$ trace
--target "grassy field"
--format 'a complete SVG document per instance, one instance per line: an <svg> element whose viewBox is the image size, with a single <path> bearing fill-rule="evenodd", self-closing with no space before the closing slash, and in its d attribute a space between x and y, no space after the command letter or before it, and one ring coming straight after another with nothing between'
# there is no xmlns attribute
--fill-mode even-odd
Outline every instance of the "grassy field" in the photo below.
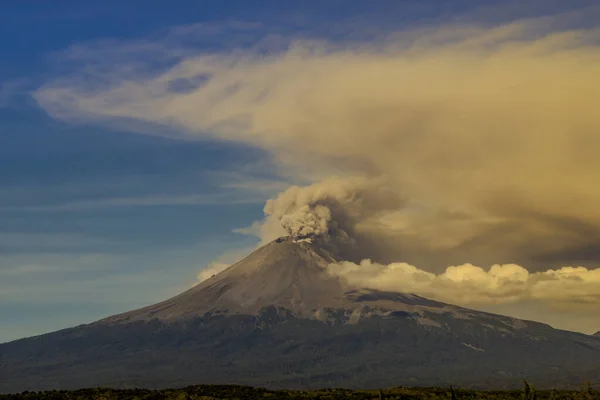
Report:
<svg viewBox="0 0 600 400"><path fill-rule="evenodd" d="M400 399L404 400L415 399L515 399L523 400L562 399L600 400L600 392L591 388L589 384L583 385L578 391L570 390L539 391L525 382L523 390L503 391L479 391L445 388L396 388L372 391L333 389L316 390L312 391L272 390L242 386L209 385L193 386L177 389L150 390L140 389L132 389L120 390L103 388L83 389L71 391L63 390L59 391L27 392L18 394L0 395L0 400L47 399L97 400L156 399L192 400L231 399L263 399L267 400L288 399L341 400Z"/></svg>

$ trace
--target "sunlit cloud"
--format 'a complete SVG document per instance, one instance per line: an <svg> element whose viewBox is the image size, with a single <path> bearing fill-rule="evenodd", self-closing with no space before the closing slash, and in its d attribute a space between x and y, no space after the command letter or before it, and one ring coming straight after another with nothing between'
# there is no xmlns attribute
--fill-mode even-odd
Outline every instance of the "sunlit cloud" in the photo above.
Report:
<svg viewBox="0 0 600 400"><path fill-rule="evenodd" d="M448 267L443 273L437 274L428 272L406 263L396 263L385 265L374 263L370 260L364 260L358 264L345 262L329 265L329 273L341 277L351 285L391 291L409 292L444 301L464 305L478 305L516 303L526 300L540 300L557 307L569 306L570 309L589 306L600 307L600 269L589 269L582 267L564 267L555 270L551 269L543 272L531 273L523 267L516 264L494 265L487 269L469 264Z"/></svg>
<svg viewBox="0 0 600 400"><path fill-rule="evenodd" d="M435 274L406 263L401 262L384 265L363 259L360 263L344 262L329 265L328 271L331 275L339 277L348 287L367 288L388 291L412 293L428 298L477 310L503 314L519 318L546 322L557 328L584 332L590 334L599 330L600 325L597 318L597 311L600 306L600 268L592 269L568 266L532 273L525 268L516 264L494 265L488 268L467 264L447 267L443 272Z"/></svg>

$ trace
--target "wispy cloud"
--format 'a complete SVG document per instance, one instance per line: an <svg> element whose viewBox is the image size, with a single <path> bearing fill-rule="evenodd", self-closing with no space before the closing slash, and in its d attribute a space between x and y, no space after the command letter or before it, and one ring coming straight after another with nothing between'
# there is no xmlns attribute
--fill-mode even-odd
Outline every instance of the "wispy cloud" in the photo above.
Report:
<svg viewBox="0 0 600 400"><path fill-rule="evenodd" d="M18 265L13 267L0 269L0 276L5 276L18 277L35 275L37 277L44 274L58 273L72 271L75 269L63 266L35 264L25 264L23 265Z"/></svg>
<svg viewBox="0 0 600 400"><path fill-rule="evenodd" d="M88 237L75 233L68 233L56 232L48 233L26 232L0 232L0 246L7 248L37 247L44 248L57 248L66 247L71 248L82 247L99 246L114 245L119 243L103 238L98 238Z"/></svg>
<svg viewBox="0 0 600 400"><path fill-rule="evenodd" d="M411 293L444 302L491 312L498 312L519 318L529 319L549 323L558 328L593 333L600 329L596 316L600 303L600 268L592 269L568 266L534 273L530 273L526 268L514 264L496 265L486 268L468 264L447 267L443 273L435 274L406 263L394 263L387 265L375 263L370 260L364 260L360 263L342 262L330 265L328 271L333 275L339 277L351 286L389 291L397 291Z"/></svg>
<svg viewBox="0 0 600 400"><path fill-rule="evenodd" d="M174 183L134 177L116 179L109 182L87 182L74 184L52 185L19 185L8 188L0 194L0 212L38 212L42 213L78 211L89 211L116 208L174 206L191 206L264 203L267 199L287 187L291 181L285 177L281 177L270 162L242 165L236 170L219 170L191 171L195 176L179 180ZM198 192L190 191L197 186Z"/></svg>
<svg viewBox="0 0 600 400"><path fill-rule="evenodd" d="M231 188L243 191L245 193L249 193L260 194L263 199L271 197L284 190L289 187L290 183L286 181L263 179L240 179L239 181L224 184L223 187Z"/></svg>
<svg viewBox="0 0 600 400"><path fill-rule="evenodd" d="M158 195L131 197L120 197L101 199L82 200L48 205L26 206L16 206L0 207L0 210L9 211L44 212L77 211L111 208L128 207L182 206L195 206L221 204L258 203L265 201L261 198L251 198L247 196L232 196L219 193L213 195L209 194L185 195Z"/></svg>

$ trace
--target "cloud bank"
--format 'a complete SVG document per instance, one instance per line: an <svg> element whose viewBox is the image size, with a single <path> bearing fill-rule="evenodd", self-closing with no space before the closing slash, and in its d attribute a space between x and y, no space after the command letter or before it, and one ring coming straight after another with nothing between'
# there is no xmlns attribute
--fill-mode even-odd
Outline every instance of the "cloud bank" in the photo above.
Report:
<svg viewBox="0 0 600 400"><path fill-rule="evenodd" d="M435 274L406 263L379 264L366 259L358 263L346 261L329 265L327 273L341 278L349 287L368 288L386 291L396 291L412 293L428 298L473 309L507 315L528 320L546 322L557 328L583 332L591 334L599 330L598 311L600 304L600 268L592 269L569 266L537 272L531 272L518 264L493 265L488 269L470 264L466 264L447 267L443 272Z"/></svg>
<svg viewBox="0 0 600 400"><path fill-rule="evenodd" d="M341 277L351 286L372 288L381 290L409 292L446 302L477 306L493 304L516 303L528 300L539 300L558 308L565 307L570 309L589 306L597 308L600 304L600 269L589 270L583 267L563 267L559 269L533 273L516 264L494 265L487 270L483 268L469 264L448 267L443 273L435 274L420 269L407 263L379 264L367 259L358 264L347 262L329 265L328 273Z"/></svg>

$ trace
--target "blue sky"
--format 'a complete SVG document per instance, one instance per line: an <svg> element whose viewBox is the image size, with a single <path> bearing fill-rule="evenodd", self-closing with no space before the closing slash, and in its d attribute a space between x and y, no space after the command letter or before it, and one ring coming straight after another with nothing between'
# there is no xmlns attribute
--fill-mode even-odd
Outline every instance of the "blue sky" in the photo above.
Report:
<svg viewBox="0 0 600 400"><path fill-rule="evenodd" d="M225 53L258 45L265 53L295 39L325 39L333 43L349 40L364 41L412 26L426 26L472 19L491 23L565 10L564 2L513 2L500 9L485 1L266 1L114 1L90 2L58 0L4 3L0 17L0 135L0 336L0 342L79 324L168 298L193 284L197 273L216 259L228 262L258 244L259 238L232 232L262 218L264 202L292 184L305 182L303 173L287 173L275 158L285 156L244 140L221 140L210 133L195 138L184 134L185 126L93 119L63 118L62 112L40 99L38 90L77 69L96 77L120 58L143 63L143 73L149 74L175 62L185 52ZM175 42L174 51L157 57L153 43L162 51ZM180 91L184 92L195 84L183 80ZM582 1L578 7L594 3Z"/></svg>
<svg viewBox="0 0 600 400"><path fill-rule="evenodd" d="M191 142L144 135L89 125L78 126L53 119L37 106L28 93L53 73L61 52L76 43L105 38L122 39L156 33L168 28L204 20L229 19L228 7L198 6L197 2L181 2L177 9L163 2L150 6L145 2L105 2L101 6L73 1L36 2L36 6L19 2L4 6L0 18L2 64L0 70L2 108L0 112L0 319L0 342L86 322L168 297L193 283L197 272L229 249L255 245L256 240L231 233L232 229L244 226L261 217L264 201L274 189L236 189L251 172L239 174L264 158L260 151L248 147L212 142ZM263 174L253 179L271 179ZM239 10L245 2L233 6Z"/></svg>
<svg viewBox="0 0 600 400"><path fill-rule="evenodd" d="M370 9L361 2L351 2L341 8L338 0L318 7L316 2L179 1L173 2L114 1L98 2L62 1L13 2L3 5L0 20L0 166L0 342L83 323L163 299L192 284L198 271L231 249L252 248L258 239L233 233L233 229L245 226L262 217L264 201L278 191L277 178L263 168L255 175L253 164L268 162L268 157L256 148L212 141L182 141L140 134L92 124L78 125L54 119L36 104L29 93L61 70L64 54L71 47L107 40L119 42L144 37L162 37L175 27L204 23L225 27L233 21L279 25L278 29L311 31L306 22L314 16L319 24L337 19L340 12L348 19ZM200 38L203 46L227 49L228 33L223 36ZM261 186L235 188L250 179L267 181ZM385 2L380 2L370 10L381 14L387 7ZM258 38L266 32L256 32Z"/></svg>

